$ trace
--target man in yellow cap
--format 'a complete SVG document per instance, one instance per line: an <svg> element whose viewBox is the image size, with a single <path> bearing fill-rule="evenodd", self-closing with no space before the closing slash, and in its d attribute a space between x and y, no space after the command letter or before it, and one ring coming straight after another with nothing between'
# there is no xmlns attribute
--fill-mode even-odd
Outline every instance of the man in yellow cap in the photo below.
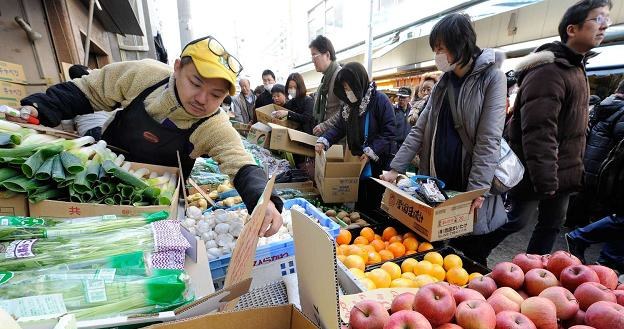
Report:
<svg viewBox="0 0 624 329"><path fill-rule="evenodd" d="M229 175L249 212L254 208L266 184L266 175L244 148L239 135L229 122L229 116L218 108L227 95L234 95L236 78L242 69L240 63L224 49L218 41L210 36L189 42L185 47L179 59L176 59L173 70L167 65L151 59L114 63L92 71L89 75L50 87L46 92L30 95L21 101L22 106L30 108L32 116L37 116L43 125L55 127L63 120L90 113L97 109L109 111L122 108L105 128L102 138L108 143L128 151L127 160L169 166L177 166L176 150L180 152L184 172L187 176L197 156L211 157L219 163L222 172ZM265 237L275 234L282 225L281 211L282 201L273 194L260 235ZM21 121L16 117L6 117L10 120Z"/></svg>

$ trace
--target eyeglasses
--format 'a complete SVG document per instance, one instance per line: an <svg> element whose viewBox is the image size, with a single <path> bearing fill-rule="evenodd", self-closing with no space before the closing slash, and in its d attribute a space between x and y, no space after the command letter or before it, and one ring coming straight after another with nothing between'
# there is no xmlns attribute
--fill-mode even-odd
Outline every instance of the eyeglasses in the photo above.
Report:
<svg viewBox="0 0 624 329"><path fill-rule="evenodd" d="M607 27L611 26L613 22L609 16L601 15L598 16L594 18L588 19L585 21L594 21L599 25L601 26L606 25Z"/></svg>
<svg viewBox="0 0 624 329"><path fill-rule="evenodd" d="M215 55L219 57L221 63L228 68L237 76L238 76L243 69L242 65L238 59L227 52L221 43L211 36L208 36L192 41L185 46L185 48L190 45L195 44L204 40L208 39L208 49Z"/></svg>
<svg viewBox="0 0 624 329"><path fill-rule="evenodd" d="M318 57L322 55L320 52L319 54L315 54L311 56L312 61L313 61Z"/></svg>

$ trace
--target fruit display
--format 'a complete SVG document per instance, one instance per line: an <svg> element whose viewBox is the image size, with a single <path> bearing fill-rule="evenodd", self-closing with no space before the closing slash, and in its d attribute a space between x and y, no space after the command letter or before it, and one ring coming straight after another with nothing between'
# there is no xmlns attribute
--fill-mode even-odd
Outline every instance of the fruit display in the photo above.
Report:
<svg viewBox="0 0 624 329"><path fill-rule="evenodd" d="M325 211L325 215L329 217L333 221L340 225L346 229L356 229L364 227L369 226L369 224L365 219L361 217L360 213L355 211L351 212L346 211L342 210L337 211L333 209L328 209L330 210Z"/></svg>
<svg viewBox="0 0 624 329"><path fill-rule="evenodd" d="M349 312L349 328L373 328L500 329L615 329L624 329L624 285L618 285L616 272L606 267L597 265L585 266L572 255L563 251L557 251L551 255L545 256L521 254L513 258L512 262L503 262L496 265L490 275L473 277L465 288L442 282L427 283L416 290L398 295L392 300L390 310L386 310L381 301L371 300L360 301ZM363 281L384 278L384 282L394 282L397 273L401 278L406 272L399 272L391 263L385 263L382 267L374 269L375 275L364 273ZM434 252L430 252L428 259L440 259ZM360 269L354 268L351 272L359 273ZM440 264L444 268L446 256Z"/></svg>
<svg viewBox="0 0 624 329"><path fill-rule="evenodd" d="M470 279L480 277L488 272L487 268L481 267L470 261L465 268L462 257L454 253L454 249L447 247L441 250L424 252L412 257L404 257L397 260L389 260L377 265L366 267L367 262L371 262L371 257L378 257L372 261L377 261L380 256L375 255L382 253L385 249L378 252L371 251L366 255L367 250L370 249L370 245L357 245L343 245L339 246L337 258L343 262L356 279L360 281L367 290L371 290L379 288L419 288L428 284L442 281L459 286L466 285Z"/></svg>

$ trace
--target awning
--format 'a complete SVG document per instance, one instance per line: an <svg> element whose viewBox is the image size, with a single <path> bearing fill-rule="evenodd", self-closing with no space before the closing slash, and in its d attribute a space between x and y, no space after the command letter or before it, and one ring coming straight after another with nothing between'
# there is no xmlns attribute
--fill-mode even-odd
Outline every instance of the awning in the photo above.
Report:
<svg viewBox="0 0 624 329"><path fill-rule="evenodd" d="M103 26L106 31L118 34L124 35L128 34L133 35L144 36L144 31L142 31L141 27L133 10L129 0L100 0L99 3L101 7L101 11L96 5L94 12L94 16ZM89 9L89 0L82 0L82 3Z"/></svg>

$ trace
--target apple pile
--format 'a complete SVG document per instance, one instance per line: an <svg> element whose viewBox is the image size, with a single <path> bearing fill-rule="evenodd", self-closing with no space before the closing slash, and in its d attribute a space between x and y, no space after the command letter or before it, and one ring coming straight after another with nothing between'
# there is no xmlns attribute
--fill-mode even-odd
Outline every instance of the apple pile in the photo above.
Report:
<svg viewBox="0 0 624 329"><path fill-rule="evenodd" d="M442 282L427 284L413 293L409 292L401 294L394 298L389 311L379 302L370 300L361 301L350 311L349 326L353 329L517 329L624 329L624 285L618 285L618 277L612 269L597 265L585 266L574 256L567 252L559 251L547 256L524 254L516 255L511 262L503 262L496 265L490 275L473 278L465 288Z"/></svg>

